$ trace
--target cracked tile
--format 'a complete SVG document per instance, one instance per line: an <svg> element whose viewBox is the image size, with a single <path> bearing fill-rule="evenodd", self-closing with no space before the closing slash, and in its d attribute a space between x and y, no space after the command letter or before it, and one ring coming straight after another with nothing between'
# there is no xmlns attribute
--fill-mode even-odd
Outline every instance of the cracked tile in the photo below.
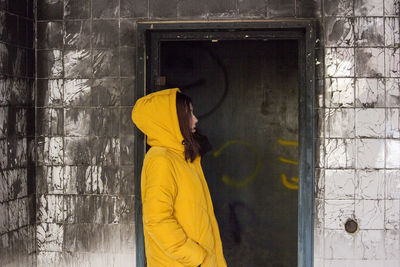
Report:
<svg viewBox="0 0 400 267"><path fill-rule="evenodd" d="M383 79L365 78L356 78L356 107L372 108L375 107L385 107L385 84Z"/></svg>
<svg viewBox="0 0 400 267"><path fill-rule="evenodd" d="M325 20L326 44L326 46L341 47L346 47L355 45L354 44L353 18L333 17L326 17Z"/></svg>
<svg viewBox="0 0 400 267"><path fill-rule="evenodd" d="M354 48L327 48L325 51L325 65L326 75L329 77L350 77L354 75Z"/></svg>
<svg viewBox="0 0 400 267"><path fill-rule="evenodd" d="M400 137L400 110L398 109L386 109L386 137L389 138L395 138L399 139Z"/></svg>
<svg viewBox="0 0 400 267"><path fill-rule="evenodd" d="M400 199L400 171L398 170L386 170L385 176L386 193L385 198L391 200L396 199Z"/></svg>
<svg viewBox="0 0 400 267"><path fill-rule="evenodd" d="M38 207L37 218L39 222L54 223L62 223L64 219L64 206L63 204L64 196L60 195L42 195L38 200Z"/></svg>
<svg viewBox="0 0 400 267"><path fill-rule="evenodd" d="M341 109L325 109L325 118L326 132L325 136L332 138L345 138L354 137L355 128L354 119L354 109L348 109L345 108Z"/></svg>
<svg viewBox="0 0 400 267"><path fill-rule="evenodd" d="M64 64L65 78L91 78L93 72L92 69L91 51L84 49L79 50L65 50L64 59Z"/></svg>
<svg viewBox="0 0 400 267"><path fill-rule="evenodd" d="M355 243L355 236L348 234L343 230L331 230L325 229L325 259L354 259Z"/></svg>
<svg viewBox="0 0 400 267"><path fill-rule="evenodd" d="M384 215L385 221L385 229L389 229L398 230L400 229L400 200L396 199L398 200L385 200L385 217Z"/></svg>
<svg viewBox="0 0 400 267"><path fill-rule="evenodd" d="M385 174L383 170L356 170L356 178L355 199L384 199L384 194L385 186L384 188L385 180Z"/></svg>
<svg viewBox="0 0 400 267"><path fill-rule="evenodd" d="M40 223L37 227L37 242L38 250L41 251L51 252L52 251L56 252L58 251L62 251L63 237L64 229L63 225L51 223Z"/></svg>
<svg viewBox="0 0 400 267"><path fill-rule="evenodd" d="M384 31L384 22L383 18L375 17L356 17L355 20L354 26L355 38L355 42L357 46L383 46L385 41L384 38L386 37L383 35Z"/></svg>
<svg viewBox="0 0 400 267"><path fill-rule="evenodd" d="M63 90L64 92L63 84L63 80L61 79L38 79L37 82L38 102L38 106L42 107L47 106L58 106L62 105L63 99Z"/></svg>
<svg viewBox="0 0 400 267"><path fill-rule="evenodd" d="M326 155L325 159L327 168L350 168L354 167L355 155L354 139L326 139Z"/></svg>
<svg viewBox="0 0 400 267"><path fill-rule="evenodd" d="M350 218L354 219L354 200L325 200L325 208L324 206L325 212L325 229L344 229L344 225L346 221Z"/></svg>
<svg viewBox="0 0 400 267"><path fill-rule="evenodd" d="M64 123L65 135L68 136L87 136L89 133L92 109L82 108L66 108L64 114L65 114Z"/></svg>
<svg viewBox="0 0 400 267"><path fill-rule="evenodd" d="M385 48L385 76L388 77L400 77L400 49L396 48Z"/></svg>
<svg viewBox="0 0 400 267"><path fill-rule="evenodd" d="M340 199L344 200L347 199L354 199L355 187L355 170L339 170L325 169L325 199L339 200Z"/></svg>
<svg viewBox="0 0 400 267"><path fill-rule="evenodd" d="M400 28L400 23L399 18L393 17L386 17L385 20L385 45L388 46L397 46L397 48L400 44L400 31L399 26Z"/></svg>
<svg viewBox="0 0 400 267"><path fill-rule="evenodd" d="M384 137L385 133L385 109L381 108L368 108L366 109L356 109L356 123L355 121L356 129L356 137Z"/></svg>
<svg viewBox="0 0 400 267"><path fill-rule="evenodd" d="M360 230L356 236L355 245L356 243L355 250L355 257L359 259L385 259L385 255L384 246L381 245L385 243L384 239L385 235L384 230Z"/></svg>
<svg viewBox="0 0 400 267"><path fill-rule="evenodd" d="M86 79L66 79L64 82L64 97L65 105L72 106L81 106L90 105L90 80Z"/></svg>
<svg viewBox="0 0 400 267"><path fill-rule="evenodd" d="M354 10L355 16L383 16L383 1L381 0L355 0L354 3Z"/></svg>
<svg viewBox="0 0 400 267"><path fill-rule="evenodd" d="M387 139L386 142L386 168L400 168L400 140L393 140Z"/></svg>
<svg viewBox="0 0 400 267"><path fill-rule="evenodd" d="M386 80L386 106L389 107L400 107L400 89L399 91L400 85L400 79L389 78L387 79Z"/></svg>
<svg viewBox="0 0 400 267"><path fill-rule="evenodd" d="M352 1L334 0L330 0L328 1L324 1L324 7L325 15L328 16L352 16L353 14L353 9L354 6Z"/></svg>
<svg viewBox="0 0 400 267"><path fill-rule="evenodd" d="M355 205L355 215L357 219L359 224L359 228L362 230L369 229L384 229L384 200L356 200Z"/></svg>
<svg viewBox="0 0 400 267"><path fill-rule="evenodd" d="M356 75L362 77L381 77L384 75L385 59L384 49L380 48L355 48L356 68Z"/></svg>
<svg viewBox="0 0 400 267"><path fill-rule="evenodd" d="M357 168L362 169L367 168L384 168L384 164L385 144L383 139L357 139L357 160L356 164Z"/></svg>
<svg viewBox="0 0 400 267"><path fill-rule="evenodd" d="M354 79L350 78L326 78L325 81L326 91L325 98L326 105L329 107L352 107L354 104Z"/></svg>

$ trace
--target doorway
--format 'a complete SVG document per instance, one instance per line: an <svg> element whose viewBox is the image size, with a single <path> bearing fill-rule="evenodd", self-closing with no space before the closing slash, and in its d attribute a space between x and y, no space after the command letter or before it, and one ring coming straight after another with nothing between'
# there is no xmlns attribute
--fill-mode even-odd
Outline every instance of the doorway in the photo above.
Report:
<svg viewBox="0 0 400 267"><path fill-rule="evenodd" d="M213 149L201 160L213 201L216 216L219 224L224 251L228 266L266 266L277 267L312 266L312 212L305 212L306 207L312 210L313 196L312 186L313 174L309 168L313 166L313 160L304 157L306 149L313 151L312 121L305 122L301 118L312 117L313 94L306 84L306 45L305 31L292 29L280 30L276 29L220 28L197 30L190 29L177 30L172 28L150 30L151 26L147 25L148 32L143 28L143 66L139 54L138 85L146 89L143 93L147 94L161 89L178 87L193 99L195 113L199 120L198 126L209 139ZM137 230L137 241L140 242L140 224ZM138 203L138 223L140 214L140 203ZM138 255L138 264L144 260ZM143 253L139 247L138 254Z"/></svg>

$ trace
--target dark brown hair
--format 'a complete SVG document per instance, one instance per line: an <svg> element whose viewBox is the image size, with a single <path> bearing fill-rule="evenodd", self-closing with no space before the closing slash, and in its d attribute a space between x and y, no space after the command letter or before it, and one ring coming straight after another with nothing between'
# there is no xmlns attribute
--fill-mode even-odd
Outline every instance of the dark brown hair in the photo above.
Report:
<svg viewBox="0 0 400 267"><path fill-rule="evenodd" d="M192 102L191 98L184 94L177 91L176 98L176 105L179 124L182 135L184 139L182 142L185 148L184 152L185 156L185 160L189 160L189 158L192 163L196 157L203 155L210 150L211 150L211 146L208 141L207 137L199 133L198 130L194 133L192 133L191 124L192 117L191 116L191 108Z"/></svg>

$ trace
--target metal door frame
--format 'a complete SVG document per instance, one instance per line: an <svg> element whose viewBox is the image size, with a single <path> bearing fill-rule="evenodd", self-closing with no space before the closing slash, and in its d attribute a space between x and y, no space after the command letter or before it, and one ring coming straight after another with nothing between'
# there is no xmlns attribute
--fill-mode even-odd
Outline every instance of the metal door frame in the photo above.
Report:
<svg viewBox="0 0 400 267"><path fill-rule="evenodd" d="M315 29L316 21L295 19L281 21L272 20L240 21L235 20L221 21L148 21L138 22L137 27L136 45L137 49L136 62L136 85L134 90L135 100L143 96L148 92L147 87L155 89L156 81L151 77L156 77L158 70L154 73L150 73L150 65L159 64L160 41L190 41L213 40L298 40L299 110L299 179L298 202L298 267L313 267L313 252L314 192L315 146L315 139L314 135L316 130L314 119L315 115ZM136 267L146 266L143 234L140 173L146 149L145 139L143 134L135 128L134 148L135 166L135 195L136 223Z"/></svg>

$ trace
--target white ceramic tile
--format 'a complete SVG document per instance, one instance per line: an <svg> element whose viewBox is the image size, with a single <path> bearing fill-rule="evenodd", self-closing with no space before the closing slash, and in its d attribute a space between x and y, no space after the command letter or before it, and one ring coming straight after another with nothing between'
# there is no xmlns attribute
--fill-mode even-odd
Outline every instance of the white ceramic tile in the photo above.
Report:
<svg viewBox="0 0 400 267"><path fill-rule="evenodd" d="M19 209L18 199L16 199L8 202L8 218L9 216L8 223L9 223L8 230L10 231L18 229L19 225L18 219L19 219L18 213Z"/></svg>
<svg viewBox="0 0 400 267"><path fill-rule="evenodd" d="M61 252L45 251L39 251L37 255L37 265L38 267L55 266L62 266L61 264L62 258L62 254Z"/></svg>
<svg viewBox="0 0 400 267"><path fill-rule="evenodd" d="M359 223L359 228L363 230L366 229L384 229L384 200L355 200L355 213L357 220Z"/></svg>
<svg viewBox="0 0 400 267"><path fill-rule="evenodd" d="M380 78L357 78L356 81L356 107L372 108L373 107L385 107L385 87L384 80Z"/></svg>
<svg viewBox="0 0 400 267"><path fill-rule="evenodd" d="M399 266L397 261L383 260L375 260L366 259L362 260L355 260L351 262L349 266L352 267L397 267ZM340 267L339 265L335 267Z"/></svg>
<svg viewBox="0 0 400 267"><path fill-rule="evenodd" d="M4 233L8 232L8 224L9 226L8 219L8 204L7 202L3 203L0 202L0 235Z"/></svg>
<svg viewBox="0 0 400 267"><path fill-rule="evenodd" d="M324 261L324 266L327 267L354 267L353 262L353 260L339 260L335 259L333 260L329 259Z"/></svg>
<svg viewBox="0 0 400 267"><path fill-rule="evenodd" d="M327 48L325 51L325 65L326 75L329 77L350 77L354 75L354 48Z"/></svg>
<svg viewBox="0 0 400 267"><path fill-rule="evenodd" d="M399 46L400 44L400 34L399 27L400 23L398 17L389 17L385 18L385 45L388 46Z"/></svg>
<svg viewBox="0 0 400 267"><path fill-rule="evenodd" d="M324 267L324 259L322 258L318 258L314 257L314 267Z"/></svg>
<svg viewBox="0 0 400 267"><path fill-rule="evenodd" d="M325 204L323 199L315 199L314 214L314 227L317 228L323 228L324 226L324 206Z"/></svg>
<svg viewBox="0 0 400 267"><path fill-rule="evenodd" d="M400 89L399 91L400 85L400 79L398 78L387 78L385 82L386 82L386 106L389 107L400 107Z"/></svg>
<svg viewBox="0 0 400 267"><path fill-rule="evenodd" d="M355 236L348 234L343 230L325 230L325 259L353 259L355 251Z"/></svg>
<svg viewBox="0 0 400 267"><path fill-rule="evenodd" d="M29 202L33 201L33 200L26 197L24 198L20 198L18 202L18 224L19 222L18 227L21 228L28 225L29 221L29 217L28 219L29 213Z"/></svg>
<svg viewBox="0 0 400 267"><path fill-rule="evenodd" d="M337 138L349 138L354 137L354 109L350 108L336 109L325 109L325 115L326 121L325 123L327 131L325 135L326 137Z"/></svg>
<svg viewBox="0 0 400 267"><path fill-rule="evenodd" d="M382 17L354 17L354 26L355 42L357 46L384 46L384 21Z"/></svg>
<svg viewBox="0 0 400 267"><path fill-rule="evenodd" d="M318 199L323 199L325 196L325 169L316 168L315 173L315 184L314 182L315 190L315 198Z"/></svg>
<svg viewBox="0 0 400 267"><path fill-rule="evenodd" d="M385 76L388 77L400 77L400 49L396 48L385 48Z"/></svg>
<svg viewBox="0 0 400 267"><path fill-rule="evenodd" d="M384 244L385 250L385 259L390 260L400 260L400 232L397 230L389 230L385 231L385 240Z"/></svg>
<svg viewBox="0 0 400 267"><path fill-rule="evenodd" d="M385 174L383 170L356 170L356 176L355 199L383 199L384 197Z"/></svg>
<svg viewBox="0 0 400 267"><path fill-rule="evenodd" d="M325 199L354 199L355 179L355 170L337 170L325 169Z"/></svg>
<svg viewBox="0 0 400 267"><path fill-rule="evenodd" d="M400 170L386 170L385 175L386 194L385 198L388 199L400 199Z"/></svg>
<svg viewBox="0 0 400 267"><path fill-rule="evenodd" d="M385 109L381 108L368 108L366 109L356 109L356 118L355 122L356 128L356 137L384 137L385 133Z"/></svg>
<svg viewBox="0 0 400 267"><path fill-rule="evenodd" d="M354 3L354 12L356 16L383 16L383 0L370 0L366 1L360 0L355 0Z"/></svg>
<svg viewBox="0 0 400 267"><path fill-rule="evenodd" d="M40 251L44 251L48 252L53 251L62 251L63 237L63 226L59 224L40 223L37 227L37 238L38 250Z"/></svg>
<svg viewBox="0 0 400 267"><path fill-rule="evenodd" d="M355 255L357 259L370 259L381 260L385 259L385 251L383 246L385 238L385 230L360 230L356 236L355 241Z"/></svg>
<svg viewBox="0 0 400 267"><path fill-rule="evenodd" d="M384 140L380 139L357 139L357 160L356 164L357 168L361 169L368 168L384 168L384 160L385 144Z"/></svg>
<svg viewBox="0 0 400 267"><path fill-rule="evenodd" d="M54 222L54 223L58 222L62 222L64 217L63 214L63 196L57 195L43 195L39 198L38 205L38 210L37 215L38 221L43 222L50 222L48 223Z"/></svg>
<svg viewBox="0 0 400 267"><path fill-rule="evenodd" d="M385 65L385 54L383 48L355 48L356 70L356 75L362 77L381 77L384 75Z"/></svg>
<svg viewBox="0 0 400 267"><path fill-rule="evenodd" d="M325 146L326 152L326 168L350 168L354 167L355 155L354 139L325 139L326 148Z"/></svg>
<svg viewBox="0 0 400 267"><path fill-rule="evenodd" d="M53 137L49 138L47 136L44 140L43 157L44 163L49 164L62 164L63 160L63 138L61 137Z"/></svg>
<svg viewBox="0 0 400 267"><path fill-rule="evenodd" d="M319 168L325 168L325 156L326 158L325 147L326 139L324 138L320 138L316 139L316 167ZM0 143L1 145L1 141Z"/></svg>
<svg viewBox="0 0 400 267"><path fill-rule="evenodd" d="M8 116L8 108L6 107L0 107L0 138L5 138L7 135L8 126L7 122Z"/></svg>
<svg viewBox="0 0 400 267"><path fill-rule="evenodd" d="M88 79L66 79L64 83L64 99L65 105L72 105L77 106L82 105L87 102L84 98L89 98L90 94L90 83Z"/></svg>
<svg viewBox="0 0 400 267"><path fill-rule="evenodd" d="M63 97L63 90L64 92L63 85L63 80L61 79L49 79L48 82L47 88L46 88L48 91L48 100L45 102L50 106L55 106L62 105Z"/></svg>
<svg viewBox="0 0 400 267"><path fill-rule="evenodd" d="M324 257L324 239L325 241L324 233L324 229L318 228L314 228L314 258L320 258L320 259Z"/></svg>
<svg viewBox="0 0 400 267"><path fill-rule="evenodd" d="M354 200L325 200L325 217L324 215L325 223L325 228L330 229L344 229L344 225L346 221L350 218L354 218L355 211L354 210Z"/></svg>
<svg viewBox="0 0 400 267"><path fill-rule="evenodd" d="M60 50L51 50L53 51L49 51L49 53L52 52L53 56L53 62L49 75L52 77L61 77L63 72L63 62L62 57L63 59L62 51Z"/></svg>
<svg viewBox="0 0 400 267"><path fill-rule="evenodd" d="M326 78L325 81L325 103L327 107L352 107L354 104L354 78Z"/></svg>
<svg viewBox="0 0 400 267"><path fill-rule="evenodd" d="M397 12L398 8L398 2L395 0L384 0L384 15L391 16L395 16L399 14Z"/></svg>
<svg viewBox="0 0 400 267"><path fill-rule="evenodd" d="M47 192L53 194L62 194L63 192L63 183L64 171L63 167L59 166L52 166L50 167L43 167L46 168L47 191L48 190Z"/></svg>
<svg viewBox="0 0 400 267"><path fill-rule="evenodd" d="M386 142L386 168L400 168L400 140L395 140L387 139Z"/></svg>
<svg viewBox="0 0 400 267"><path fill-rule="evenodd" d="M325 18L325 25L326 39L325 41L326 47L345 47L354 46L353 20L351 18L337 17L333 17L329 16Z"/></svg>
<svg viewBox="0 0 400 267"><path fill-rule="evenodd" d="M400 139L400 109L396 108L392 108L390 109L386 109L386 137L389 138L393 138ZM400 87L399 90L400 92Z"/></svg>
<svg viewBox="0 0 400 267"><path fill-rule="evenodd" d="M385 229L399 230L400 228L400 200L387 200L389 199L385 200Z"/></svg>
<svg viewBox="0 0 400 267"><path fill-rule="evenodd" d="M90 126L94 126L93 125L91 113L97 111L97 109L93 109L81 108L82 109L74 108L66 108L64 111L64 132L66 136L85 136L89 135Z"/></svg>

